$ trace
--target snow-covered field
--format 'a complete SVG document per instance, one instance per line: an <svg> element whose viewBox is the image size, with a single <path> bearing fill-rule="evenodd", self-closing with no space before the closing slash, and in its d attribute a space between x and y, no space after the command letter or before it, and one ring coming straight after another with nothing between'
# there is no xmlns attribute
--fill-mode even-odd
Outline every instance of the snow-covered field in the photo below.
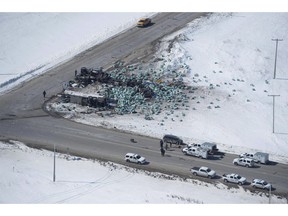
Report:
<svg viewBox="0 0 288 216"><path fill-rule="evenodd" d="M287 163L288 150L287 139L288 127L284 120L287 115L287 94L285 80L273 80L275 45L271 38L285 39L279 43L278 52L277 77L286 78L285 72L286 46L288 13L234 13L223 13L193 22L186 28L166 38L163 42L159 54L165 59L157 66L174 68L181 71L184 63L188 66L185 82L191 83L200 89L196 99L190 101L190 111L185 110L186 116L179 121L176 113L172 114L175 120L165 119L163 115L156 116L150 121L144 120L143 116L129 115L102 119L83 116L79 116L75 120L90 124L111 127L146 134L160 138L165 133L174 133L182 137L185 142L195 142L209 141L216 142L220 149L228 152L261 151L269 152L271 160ZM1 143L0 148L1 173L0 178L0 203L248 203L268 203L268 197L264 194L253 194L242 189L229 189L220 183L215 186L193 180L182 181L179 177L168 181L160 174L143 172L120 165L86 160L69 160L63 155L57 154L56 184L52 182L53 152L30 149L19 143L13 145ZM14 85L38 74L94 44L103 41L108 37L133 25L137 19L146 13L125 13L119 14L109 13L113 17L117 16L117 28L110 17L106 17L107 23L103 26L96 22L98 14L22 14L0 14L0 32L1 90L6 90ZM276 100L276 133L272 134L272 99L268 94L281 94ZM174 42L170 54L166 49L171 39L181 34ZM280 199L274 196L271 203L287 203L287 199ZM87 38L82 38L82 31L87 31ZM123 25L118 28L120 18ZM163 126L158 125L164 118ZM84 18L86 25L81 24ZM210 90L210 83L214 88Z"/></svg>
<svg viewBox="0 0 288 216"><path fill-rule="evenodd" d="M143 12L135 13L106 13L101 13L0 13L0 62L1 66L0 79L0 93L12 87L22 81L30 79L46 71L57 64L62 62L116 34L134 25L140 17L152 14Z"/></svg>

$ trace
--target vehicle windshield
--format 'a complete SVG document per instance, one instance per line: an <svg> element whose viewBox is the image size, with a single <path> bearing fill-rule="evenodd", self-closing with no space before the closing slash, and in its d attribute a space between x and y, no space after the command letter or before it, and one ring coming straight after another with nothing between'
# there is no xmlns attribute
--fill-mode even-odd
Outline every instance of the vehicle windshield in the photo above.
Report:
<svg viewBox="0 0 288 216"><path fill-rule="evenodd" d="M142 157L140 155L136 155L136 158L139 159Z"/></svg>
<svg viewBox="0 0 288 216"><path fill-rule="evenodd" d="M241 179L241 176L239 175L236 176L237 179Z"/></svg>
<svg viewBox="0 0 288 216"><path fill-rule="evenodd" d="M265 185L269 184L265 181L262 181L263 186L264 185Z"/></svg>
<svg viewBox="0 0 288 216"><path fill-rule="evenodd" d="M210 172L212 170L209 168L208 167L207 172Z"/></svg>

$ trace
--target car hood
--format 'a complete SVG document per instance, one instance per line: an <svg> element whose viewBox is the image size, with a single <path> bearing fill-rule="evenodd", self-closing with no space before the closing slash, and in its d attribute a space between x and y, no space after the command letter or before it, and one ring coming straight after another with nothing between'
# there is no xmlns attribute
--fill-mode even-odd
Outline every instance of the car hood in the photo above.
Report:
<svg viewBox="0 0 288 216"><path fill-rule="evenodd" d="M188 151L188 148L183 148L182 151Z"/></svg>
<svg viewBox="0 0 288 216"><path fill-rule="evenodd" d="M216 173L214 170L211 170L208 174L213 176L217 174Z"/></svg>
<svg viewBox="0 0 288 216"><path fill-rule="evenodd" d="M138 160L141 162L145 162L147 160L143 157L140 157Z"/></svg>
<svg viewBox="0 0 288 216"><path fill-rule="evenodd" d="M272 186L269 182L266 186L265 184L265 188L272 188Z"/></svg>

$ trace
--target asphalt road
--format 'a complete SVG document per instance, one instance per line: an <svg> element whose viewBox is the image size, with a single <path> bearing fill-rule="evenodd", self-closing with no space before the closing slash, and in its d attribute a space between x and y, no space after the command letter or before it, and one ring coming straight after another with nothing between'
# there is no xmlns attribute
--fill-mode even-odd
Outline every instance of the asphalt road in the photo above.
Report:
<svg viewBox="0 0 288 216"><path fill-rule="evenodd" d="M62 91L62 83L73 79L75 69L79 70L82 66L91 67L102 67L107 68L118 59L125 59L125 61L145 61L149 59L157 48L158 40L164 36L181 28L194 19L205 14L201 13L162 13L153 18L154 24L147 28L139 29L135 27L129 29L100 44L95 46L58 66L44 74L18 86L11 91L0 97L0 140L7 140L11 139L21 141L33 147L51 149L55 145L58 151L65 153L111 161L152 171L157 171L169 174L174 174L186 177L191 177L190 168L194 166L207 166L215 170L219 177L215 180L206 180L211 182L222 181L221 174L234 172L244 176L251 182L253 178L262 178L272 183L276 190L271 192L287 196L288 192L288 165L273 163L269 165L260 165L255 168L235 167L231 161L238 156L229 154L217 155L208 160L200 159L183 155L180 149L174 148L166 152L165 158L160 156L160 150L159 140L153 138L124 133L116 130L109 130L80 124L61 118L48 115L42 108L44 101L42 93L46 89L48 99ZM136 152L146 157L150 164L145 165L127 164L124 160L124 155L128 152ZM131 138L136 139L136 143L129 142ZM251 189L251 185L242 186Z"/></svg>

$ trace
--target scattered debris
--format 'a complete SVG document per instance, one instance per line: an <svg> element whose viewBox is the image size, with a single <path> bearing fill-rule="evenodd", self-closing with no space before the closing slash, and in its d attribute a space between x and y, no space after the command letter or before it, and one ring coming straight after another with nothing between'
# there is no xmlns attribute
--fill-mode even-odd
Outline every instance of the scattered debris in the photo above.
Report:
<svg viewBox="0 0 288 216"><path fill-rule="evenodd" d="M190 100L189 93L194 93L192 86L186 86L182 79L187 75L183 74L180 74L173 70L169 74L165 74L166 68L163 66L156 70L151 68L145 70L137 64L125 66L124 62L119 60L114 63L113 67L106 71L104 71L102 67L98 68L90 68L82 67L79 73L75 73L75 79L70 81L69 82L69 88L65 90L60 100L65 103L75 103L84 106L96 108L101 111L107 110L111 110L120 115L132 113L139 113L144 114L146 120L152 120L154 115L158 115L162 111L164 106L169 107L171 111L179 109L179 106L186 107ZM96 90L92 93L81 93L81 89L84 89L89 86L91 86ZM180 68L188 69L187 65L183 64Z"/></svg>

